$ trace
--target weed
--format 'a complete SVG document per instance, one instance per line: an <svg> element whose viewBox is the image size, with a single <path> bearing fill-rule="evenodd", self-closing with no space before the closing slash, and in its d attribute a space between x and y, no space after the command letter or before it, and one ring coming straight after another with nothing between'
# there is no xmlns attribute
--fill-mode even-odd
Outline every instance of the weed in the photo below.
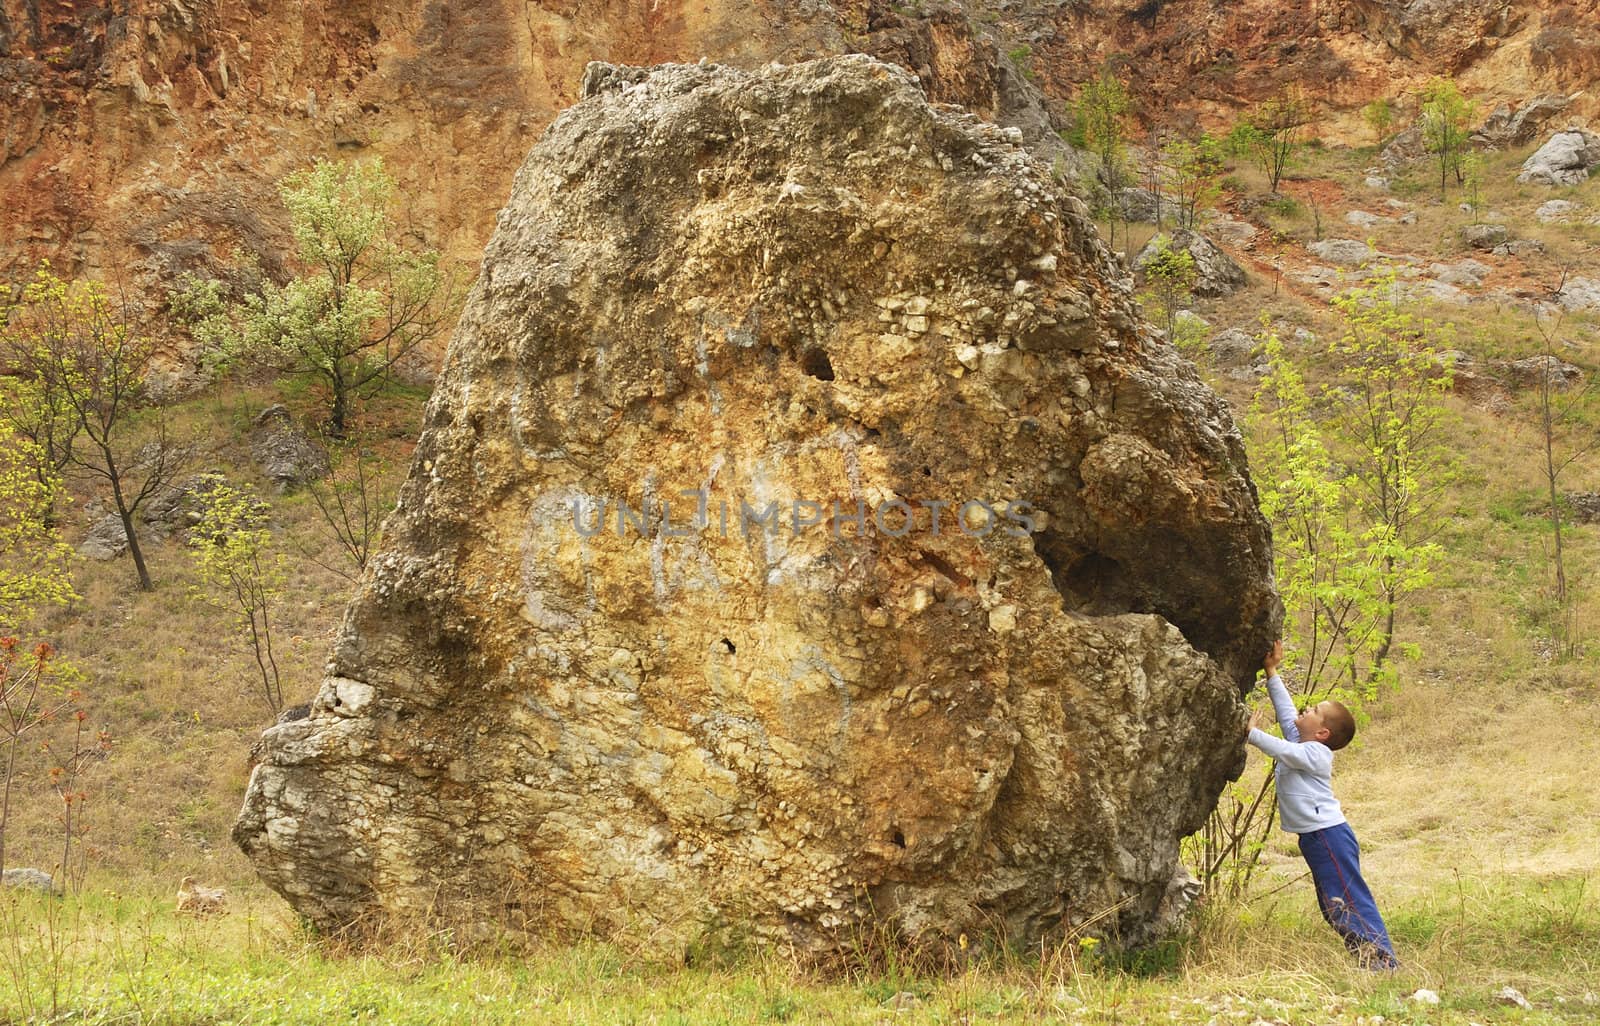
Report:
<svg viewBox="0 0 1600 1026"><path fill-rule="evenodd" d="M1290 218L1298 216L1302 211L1303 207L1301 203L1293 197L1285 194L1275 194L1262 200L1262 208L1269 213L1284 218Z"/></svg>
<svg viewBox="0 0 1600 1026"><path fill-rule="evenodd" d="M1025 43L1008 51L1008 57L1011 62L1025 78L1031 81L1037 81L1039 76L1032 66L1031 55L1031 47Z"/></svg>

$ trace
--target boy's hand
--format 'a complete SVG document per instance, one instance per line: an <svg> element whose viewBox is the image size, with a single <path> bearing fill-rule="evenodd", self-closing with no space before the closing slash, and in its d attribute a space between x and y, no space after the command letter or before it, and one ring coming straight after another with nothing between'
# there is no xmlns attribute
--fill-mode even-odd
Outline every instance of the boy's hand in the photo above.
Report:
<svg viewBox="0 0 1600 1026"><path fill-rule="evenodd" d="M1275 675L1278 665L1282 662L1284 651L1281 637L1275 643L1272 649L1263 657L1262 669L1269 677Z"/></svg>
<svg viewBox="0 0 1600 1026"><path fill-rule="evenodd" d="M1259 708L1252 708L1247 723L1247 731L1250 730L1260 729L1261 725L1265 718L1265 714L1263 710Z"/></svg>

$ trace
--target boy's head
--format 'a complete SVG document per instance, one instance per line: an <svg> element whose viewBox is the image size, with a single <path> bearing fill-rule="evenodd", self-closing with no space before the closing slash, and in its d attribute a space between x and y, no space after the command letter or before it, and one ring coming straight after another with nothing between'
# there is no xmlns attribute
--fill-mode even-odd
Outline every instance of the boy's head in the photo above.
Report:
<svg viewBox="0 0 1600 1026"><path fill-rule="evenodd" d="M1302 741L1319 741L1335 752L1348 745L1355 733L1355 722L1352 714L1341 702L1326 700L1308 708L1297 717L1295 722Z"/></svg>

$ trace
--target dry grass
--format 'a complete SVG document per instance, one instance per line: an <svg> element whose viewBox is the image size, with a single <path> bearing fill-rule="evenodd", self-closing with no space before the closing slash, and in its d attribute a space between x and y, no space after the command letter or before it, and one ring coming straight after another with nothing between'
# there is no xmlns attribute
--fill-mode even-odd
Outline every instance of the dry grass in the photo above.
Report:
<svg viewBox="0 0 1600 1026"><path fill-rule="evenodd" d="M146 556L156 587L150 594L138 591L129 559L78 562L75 577L81 600L42 619L32 634L49 638L83 678L92 722L112 732L112 757L91 767L86 778L94 863L137 880L190 872L209 880L248 881L253 873L227 837L248 777L248 748L273 716L263 700L248 639L225 613L196 597L199 580L180 536L161 542L145 541ZM289 566L288 581L273 611L274 646L288 704L308 699L314 690L353 583L324 565L338 566L343 559L307 495L276 496L249 460L246 437L252 415L281 397L261 387L200 396L178 408L178 419L202 437L217 439L199 469L221 469L235 482L249 485L272 504L270 525ZM37 757L14 805L8 837L7 864L51 867L58 858L57 801L45 786ZM418 416L418 397L412 393L376 404L372 429L395 477L404 472L411 443L393 430L409 435ZM75 544L86 525L69 511L65 532ZM314 396L302 403L305 417L315 418Z"/></svg>

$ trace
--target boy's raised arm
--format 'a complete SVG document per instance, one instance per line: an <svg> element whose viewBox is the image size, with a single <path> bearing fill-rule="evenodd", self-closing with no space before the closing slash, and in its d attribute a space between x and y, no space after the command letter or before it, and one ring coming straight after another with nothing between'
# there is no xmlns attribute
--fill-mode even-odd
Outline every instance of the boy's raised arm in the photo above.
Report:
<svg viewBox="0 0 1600 1026"><path fill-rule="evenodd" d="M1273 650L1263 658L1263 670L1268 675L1266 685L1284 739L1293 743L1300 742L1300 737L1295 723L1296 713L1293 701L1277 672L1277 668L1282 659L1283 645L1281 639L1275 643Z"/></svg>

